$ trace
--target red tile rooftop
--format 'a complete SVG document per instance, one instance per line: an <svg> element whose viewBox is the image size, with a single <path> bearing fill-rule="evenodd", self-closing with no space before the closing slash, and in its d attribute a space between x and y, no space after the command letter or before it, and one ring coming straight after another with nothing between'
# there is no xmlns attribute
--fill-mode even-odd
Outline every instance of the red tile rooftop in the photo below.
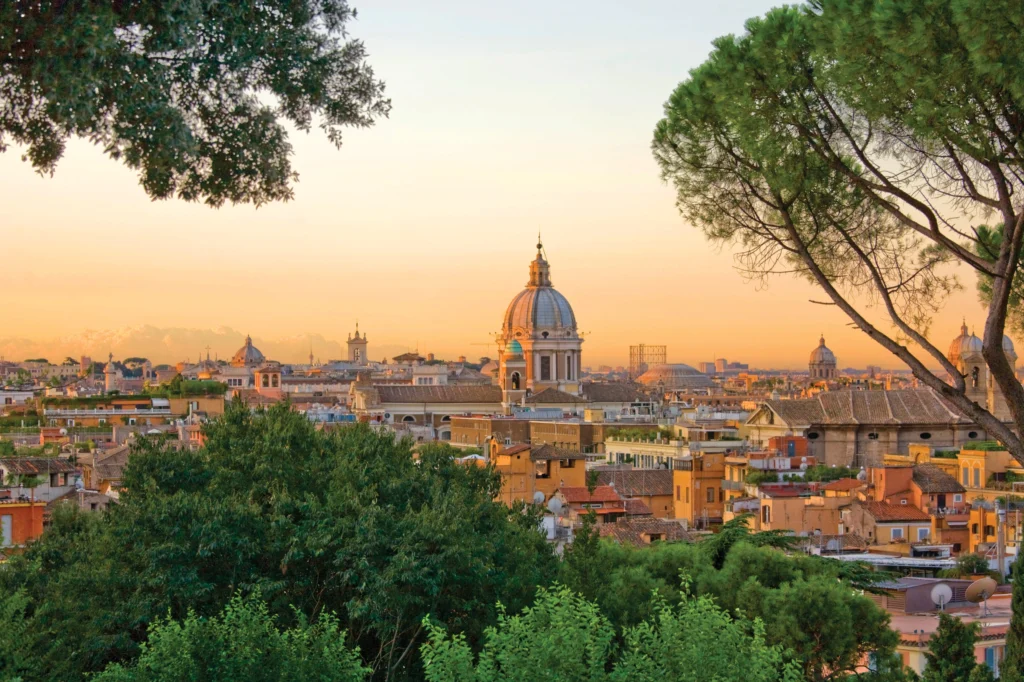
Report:
<svg viewBox="0 0 1024 682"><path fill-rule="evenodd" d="M835 491L847 491L856 489L867 484L863 481L852 478L844 478L833 481L822 487L824 490Z"/></svg>
<svg viewBox="0 0 1024 682"><path fill-rule="evenodd" d="M612 502L621 502L622 498L618 494L612 486L597 486L592 495L586 487L564 487L559 490L568 503L586 503L593 502L597 503Z"/></svg>

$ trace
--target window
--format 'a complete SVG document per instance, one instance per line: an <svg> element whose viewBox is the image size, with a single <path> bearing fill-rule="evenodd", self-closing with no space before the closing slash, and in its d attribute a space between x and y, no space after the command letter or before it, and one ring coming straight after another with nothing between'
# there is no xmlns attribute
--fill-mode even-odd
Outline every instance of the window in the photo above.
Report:
<svg viewBox="0 0 1024 682"><path fill-rule="evenodd" d="M984 531L986 536L990 536L995 535L995 527L991 525L987 525L984 527Z"/></svg>
<svg viewBox="0 0 1024 682"><path fill-rule="evenodd" d="M13 545L13 519L12 515L4 515L0 517L0 546L8 547Z"/></svg>
<svg viewBox="0 0 1024 682"><path fill-rule="evenodd" d="M689 504L690 500L690 490L688 486L685 490L685 503Z"/></svg>
<svg viewBox="0 0 1024 682"><path fill-rule="evenodd" d="M925 540L929 537L930 533L930 528L917 528L917 540L920 542Z"/></svg>
<svg viewBox="0 0 1024 682"><path fill-rule="evenodd" d="M902 540L904 536L903 528L892 528L890 537L892 541Z"/></svg>
<svg viewBox="0 0 1024 682"><path fill-rule="evenodd" d="M923 440L928 440L931 438L931 434L928 432L923 432L919 434L919 437Z"/></svg>
<svg viewBox="0 0 1024 682"><path fill-rule="evenodd" d="M676 500L679 501L681 500L681 486L676 485L678 486L675 487L676 493Z"/></svg>
<svg viewBox="0 0 1024 682"><path fill-rule="evenodd" d="M961 494L954 494L953 499L954 503L962 503L963 501L963 495Z"/></svg>
<svg viewBox="0 0 1024 682"><path fill-rule="evenodd" d="M876 440L880 437L878 433L869 433L867 437L871 440Z"/></svg>
<svg viewBox="0 0 1024 682"><path fill-rule="evenodd" d="M56 473L51 473L49 477L50 480L49 485L52 487L59 487L59 475Z"/></svg>
<svg viewBox="0 0 1024 682"><path fill-rule="evenodd" d="M265 374L264 373L261 377L261 386L264 387L269 388L269 376Z"/></svg>
<svg viewBox="0 0 1024 682"><path fill-rule="evenodd" d="M98 507L98 504L94 502L92 503L90 503L91 512L92 511L96 511Z"/></svg>
<svg viewBox="0 0 1024 682"><path fill-rule="evenodd" d="M973 470L973 481L974 487L980 487L980 468L976 467Z"/></svg>
<svg viewBox="0 0 1024 682"><path fill-rule="evenodd" d="M129 418L129 425L136 425L136 419L134 418Z"/></svg>
<svg viewBox="0 0 1024 682"><path fill-rule="evenodd" d="M819 434L816 432L809 432L806 437L810 440L815 440L819 438Z"/></svg>
<svg viewBox="0 0 1024 682"><path fill-rule="evenodd" d="M541 366L540 377L542 381L547 381L551 379L551 358L548 356L543 356L540 358Z"/></svg>
<svg viewBox="0 0 1024 682"><path fill-rule="evenodd" d="M715 487L708 486L706 493L706 501L709 503L713 503L715 500Z"/></svg>
<svg viewBox="0 0 1024 682"><path fill-rule="evenodd" d="M969 467L962 467L962 484L967 487L970 483Z"/></svg>
<svg viewBox="0 0 1024 682"><path fill-rule="evenodd" d="M971 532L976 535L978 532L978 525L979 524L976 523L972 524Z"/></svg>
<svg viewBox="0 0 1024 682"><path fill-rule="evenodd" d="M907 501L904 497L904 499L901 499L900 504L903 505L907 505Z"/></svg>
<svg viewBox="0 0 1024 682"><path fill-rule="evenodd" d="M972 439L976 439L978 436L978 432L974 431L970 431L969 433L968 431L968 438Z"/></svg>
<svg viewBox="0 0 1024 682"><path fill-rule="evenodd" d="M410 415L405 415L402 420L404 423L408 423L415 422L415 418L414 417Z"/></svg>

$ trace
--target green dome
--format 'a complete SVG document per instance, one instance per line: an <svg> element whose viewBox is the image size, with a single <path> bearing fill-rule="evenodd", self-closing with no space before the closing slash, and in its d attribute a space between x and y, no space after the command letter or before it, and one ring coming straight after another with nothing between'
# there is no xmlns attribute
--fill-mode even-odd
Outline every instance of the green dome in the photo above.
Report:
<svg viewBox="0 0 1024 682"><path fill-rule="evenodd" d="M510 354L522 354L523 350L521 345L518 340L514 340L507 346L507 352Z"/></svg>

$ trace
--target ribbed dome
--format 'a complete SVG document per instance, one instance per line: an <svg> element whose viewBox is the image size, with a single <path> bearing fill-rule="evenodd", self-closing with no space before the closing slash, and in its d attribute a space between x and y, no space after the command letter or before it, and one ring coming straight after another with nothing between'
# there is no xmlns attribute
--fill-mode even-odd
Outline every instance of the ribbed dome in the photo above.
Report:
<svg viewBox="0 0 1024 682"><path fill-rule="evenodd" d="M961 328L961 334L951 342L947 356L951 364L956 366L964 354L969 353L980 353L983 348L983 344L980 338L969 332L965 322ZM1004 338L1004 350L1008 339Z"/></svg>
<svg viewBox="0 0 1024 682"><path fill-rule="evenodd" d="M558 291L550 287L529 287L518 294L512 301L506 311L503 329L510 330L518 327L528 330L575 330L576 322L572 308L567 299Z"/></svg>
<svg viewBox="0 0 1024 682"><path fill-rule="evenodd" d="M231 361L231 365L236 367L257 366L265 363L265 357L252 343L251 337L247 335L245 345L236 352Z"/></svg>
<svg viewBox="0 0 1024 682"><path fill-rule="evenodd" d="M809 363L813 365L824 364L836 365L837 361L834 353L825 345L825 341L822 336L818 345L810 354Z"/></svg>
<svg viewBox="0 0 1024 682"><path fill-rule="evenodd" d="M651 367L638 378L638 382L647 386L656 386L660 384L667 390L685 390L699 388L707 388L713 386L712 379L691 366L679 363L681 364L662 364Z"/></svg>
<svg viewBox="0 0 1024 682"><path fill-rule="evenodd" d="M1013 342L1009 337L1004 335L1003 339L1002 346L1004 353L1016 355L1015 352L1015 348Z"/></svg>
<svg viewBox="0 0 1024 682"><path fill-rule="evenodd" d="M507 338L516 330L521 330L529 337L547 336L566 337L570 336L575 337L577 324L571 305L565 297L551 286L549 268L538 243L538 253L530 268L530 279L526 288L513 298L506 311L503 324L503 335Z"/></svg>

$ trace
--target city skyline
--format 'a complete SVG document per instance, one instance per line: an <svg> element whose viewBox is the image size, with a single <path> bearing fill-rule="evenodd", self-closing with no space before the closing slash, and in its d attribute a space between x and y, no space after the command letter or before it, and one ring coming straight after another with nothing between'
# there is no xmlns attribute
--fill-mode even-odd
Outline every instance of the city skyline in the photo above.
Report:
<svg viewBox="0 0 1024 682"><path fill-rule="evenodd" d="M764 290L735 272L731 253L718 251L679 216L649 151L651 130L677 80L706 57L716 36L742 30L745 19L765 12L773 2L748 0L695 8L650 1L629 14L573 2L553 9L541 3L524 3L513 17L499 9L453 2L427 9L408 2L384 2L361 8L351 31L368 44L373 63L395 104L391 118L367 130L350 130L339 152L319 134L293 133L294 163L302 178L290 203L214 209L178 201L150 202L133 173L84 141L74 139L53 178L38 178L13 147L0 156L0 180L17 201L7 208L6 253L0 285L10 292L0 342L5 357L34 355L29 348L83 335L117 337L126 329L232 330L270 341L312 336L341 344L358 318L380 348L427 350L446 357L482 355L510 299L522 286L537 229L545 233L555 286L572 301L586 337L584 364L623 364L633 343L666 344L671 362L699 363L718 356L762 366L800 367L823 332L844 366L898 366L898 361L850 326L842 312L808 302L824 296L804 281L774 278ZM955 336L962 317L980 329L984 312L975 298L973 275L964 272L964 290L951 297L931 328L940 349ZM102 277L89 272L96 265L109 269Z"/></svg>

